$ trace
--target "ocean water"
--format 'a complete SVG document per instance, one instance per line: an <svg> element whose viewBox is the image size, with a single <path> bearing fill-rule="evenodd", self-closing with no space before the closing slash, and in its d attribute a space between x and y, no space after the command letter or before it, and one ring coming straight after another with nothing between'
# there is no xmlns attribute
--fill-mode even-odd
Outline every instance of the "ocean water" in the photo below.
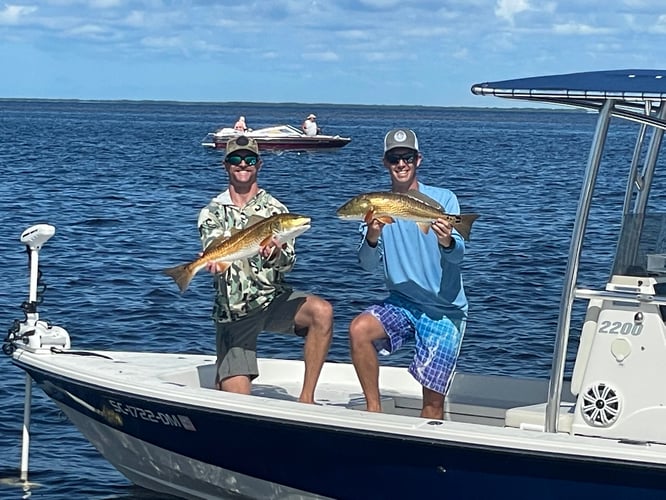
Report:
<svg viewBox="0 0 666 500"><path fill-rule="evenodd" d="M199 250L196 222L199 209L227 185L220 152L207 150L199 144L207 131L232 123L242 113L252 128L287 122L298 126L305 115L314 111L324 132L353 137L350 145L336 152L267 154L259 182L294 211L312 216L313 228L297 240L298 261L288 280L296 287L321 295L334 303L336 324L329 360L349 362L346 331L352 317L385 293L380 275L363 272L355 263L357 224L336 219L335 208L362 191L389 189L388 176L381 164L383 134L397 125L416 130L424 156L419 179L454 190L464 212L478 212L464 265L465 286L470 304L470 316L458 367L469 372L547 377L549 373L563 276L580 188L596 118L587 113L521 110L402 107L205 104L142 102L64 102L0 101L0 327L7 328L23 316L19 306L28 296L27 258L18 236L29 225L45 222L56 226L56 236L45 245L39 259L47 288L39 316L69 330L74 348L203 353L214 353L214 333L210 317L213 290L209 276L200 273L183 296L160 269L193 259ZM79 499L147 499L160 497L132 485L100 456L40 391L34 390L29 489L18 484L25 374L0 355L0 498ZM589 245L584 246L579 283L597 289L605 284L619 227L627 160L619 160L620 150L631 152L633 137L624 135L630 125L619 125L616 145L608 150L609 174L600 180L589 226ZM301 341L267 334L260 338L259 356L301 358ZM381 360L391 365L407 365L410 351ZM583 309L576 303L573 328L581 326ZM479 98L479 106L496 106L492 98Z"/></svg>

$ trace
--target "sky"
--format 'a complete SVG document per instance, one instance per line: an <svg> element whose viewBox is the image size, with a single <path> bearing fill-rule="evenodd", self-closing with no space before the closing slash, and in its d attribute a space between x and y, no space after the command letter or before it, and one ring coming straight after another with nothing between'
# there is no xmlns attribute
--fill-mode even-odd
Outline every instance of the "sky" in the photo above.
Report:
<svg viewBox="0 0 666 500"><path fill-rule="evenodd" d="M492 106L488 98L471 95L470 87L476 83L532 76L610 69L666 69L666 0L256 0L10 0L0 4L0 98L30 98L104 100L160 100L198 102L268 102L448 106Z"/></svg>

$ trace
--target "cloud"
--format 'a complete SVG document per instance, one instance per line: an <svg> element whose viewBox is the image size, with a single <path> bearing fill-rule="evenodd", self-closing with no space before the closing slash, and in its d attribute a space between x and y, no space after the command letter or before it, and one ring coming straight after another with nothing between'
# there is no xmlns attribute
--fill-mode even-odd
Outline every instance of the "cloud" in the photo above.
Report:
<svg viewBox="0 0 666 500"><path fill-rule="evenodd" d="M137 27L139 28L144 26L146 23L146 17L145 12L141 11L130 11L124 19L124 23L128 26Z"/></svg>
<svg viewBox="0 0 666 500"><path fill-rule="evenodd" d="M394 55L396 54L390 54L383 52L368 52L363 55L365 60L372 62L377 62L390 61L400 59Z"/></svg>
<svg viewBox="0 0 666 500"><path fill-rule="evenodd" d="M121 6L124 2L121 0L90 0L89 4L93 8L105 9L110 8Z"/></svg>
<svg viewBox="0 0 666 500"><path fill-rule="evenodd" d="M654 25L648 28L649 32L658 34L662 34L666 33L666 15L661 14L657 19Z"/></svg>
<svg viewBox="0 0 666 500"><path fill-rule="evenodd" d="M182 45L182 40L178 37L145 37L140 41L143 46L155 49L167 49L180 48Z"/></svg>
<svg viewBox="0 0 666 500"><path fill-rule="evenodd" d="M37 11L39 9L34 6L22 6L5 4L4 9L0 11L0 25L15 25L20 23L23 18Z"/></svg>
<svg viewBox="0 0 666 500"><path fill-rule="evenodd" d="M496 5L495 12L496 16L513 23L515 15L531 9L531 7L528 0L498 0Z"/></svg>
<svg viewBox="0 0 666 500"><path fill-rule="evenodd" d="M338 37L348 40L368 40L373 37L365 30L357 29L351 29L349 30L344 30L338 31Z"/></svg>
<svg viewBox="0 0 666 500"><path fill-rule="evenodd" d="M340 60L340 57L335 52L331 51L323 51L321 52L312 52L303 54L304 59L317 61L324 62L335 62Z"/></svg>
<svg viewBox="0 0 666 500"><path fill-rule="evenodd" d="M447 27L437 26L433 26L428 28L420 27L413 29L406 29L404 33L406 36L414 38L427 38L443 36L450 34L451 30Z"/></svg>
<svg viewBox="0 0 666 500"><path fill-rule="evenodd" d="M557 24L553 26L553 33L567 35L591 35L608 34L613 32L613 30L608 28L594 27L589 25L577 23L567 23L565 24Z"/></svg>
<svg viewBox="0 0 666 500"><path fill-rule="evenodd" d="M97 25L91 24L84 25L78 26L67 31L68 34L75 36L92 36L94 37L102 35L107 32L105 29Z"/></svg>
<svg viewBox="0 0 666 500"><path fill-rule="evenodd" d="M391 9L403 3L399 0L361 0L359 3L363 5L372 9Z"/></svg>

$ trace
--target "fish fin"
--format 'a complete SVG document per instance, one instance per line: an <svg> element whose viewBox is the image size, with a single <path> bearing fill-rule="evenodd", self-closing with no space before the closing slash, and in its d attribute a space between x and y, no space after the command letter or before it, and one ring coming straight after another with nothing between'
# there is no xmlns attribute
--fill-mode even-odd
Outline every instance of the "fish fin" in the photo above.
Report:
<svg viewBox="0 0 666 500"><path fill-rule="evenodd" d="M384 224L391 224L395 222L395 220L393 217L386 215L382 215L384 216L374 217L378 220Z"/></svg>
<svg viewBox="0 0 666 500"><path fill-rule="evenodd" d="M454 225L455 228L465 240L469 240L472 224L479 216L479 214L462 214L456 217L459 218Z"/></svg>
<svg viewBox="0 0 666 500"><path fill-rule="evenodd" d="M421 222L416 222L417 225L423 234L428 234L432 224L431 223Z"/></svg>
<svg viewBox="0 0 666 500"><path fill-rule="evenodd" d="M189 264L184 264L169 268L163 270L164 274L165 274L173 278L180 290L181 294L184 293L196 272L189 268Z"/></svg>
<svg viewBox="0 0 666 500"><path fill-rule="evenodd" d="M391 224L395 222L394 218L388 215L384 215L376 217L374 211L370 210L365 214L364 220L366 224L370 224L374 218L376 219L384 224Z"/></svg>
<svg viewBox="0 0 666 500"><path fill-rule="evenodd" d="M221 244L232 236L244 230L249 227L265 220L267 218L256 214L249 217L245 226L241 228L233 227L228 229L229 235L227 236L221 236L213 240L207 248L213 248Z"/></svg>
<svg viewBox="0 0 666 500"><path fill-rule="evenodd" d="M229 267L231 266L231 262L216 262L217 266L217 272L222 273L226 272Z"/></svg>
<svg viewBox="0 0 666 500"><path fill-rule="evenodd" d="M271 244L273 240L273 235L269 235L261 241L259 243L260 248L263 248Z"/></svg>
<svg viewBox="0 0 666 500"><path fill-rule="evenodd" d="M445 211L444 210L440 203L428 196L424 194L417 190L409 190L405 195L415 199L441 211Z"/></svg>
<svg viewBox="0 0 666 500"><path fill-rule="evenodd" d="M256 214L249 217L248 218L247 223L245 226L246 228L253 225L257 224L267 219L267 217L264 217Z"/></svg>
<svg viewBox="0 0 666 500"><path fill-rule="evenodd" d="M211 241L208 245L205 250L205 252L209 252L217 248L229 239L229 236L222 235L222 236L217 237ZM233 230L232 233L233 235Z"/></svg>

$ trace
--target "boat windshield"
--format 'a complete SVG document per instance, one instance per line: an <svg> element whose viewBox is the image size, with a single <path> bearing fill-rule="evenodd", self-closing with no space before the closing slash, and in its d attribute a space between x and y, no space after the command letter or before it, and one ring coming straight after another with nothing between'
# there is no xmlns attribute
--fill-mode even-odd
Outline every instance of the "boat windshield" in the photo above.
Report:
<svg viewBox="0 0 666 500"><path fill-rule="evenodd" d="M652 276L657 277L666 276L666 213L655 213L646 214L642 213L625 215L615 260L612 271L612 275L645 276Z"/></svg>
<svg viewBox="0 0 666 500"><path fill-rule="evenodd" d="M290 125L280 125L257 130L255 132L256 135L277 136L301 136L305 134L303 132Z"/></svg>

